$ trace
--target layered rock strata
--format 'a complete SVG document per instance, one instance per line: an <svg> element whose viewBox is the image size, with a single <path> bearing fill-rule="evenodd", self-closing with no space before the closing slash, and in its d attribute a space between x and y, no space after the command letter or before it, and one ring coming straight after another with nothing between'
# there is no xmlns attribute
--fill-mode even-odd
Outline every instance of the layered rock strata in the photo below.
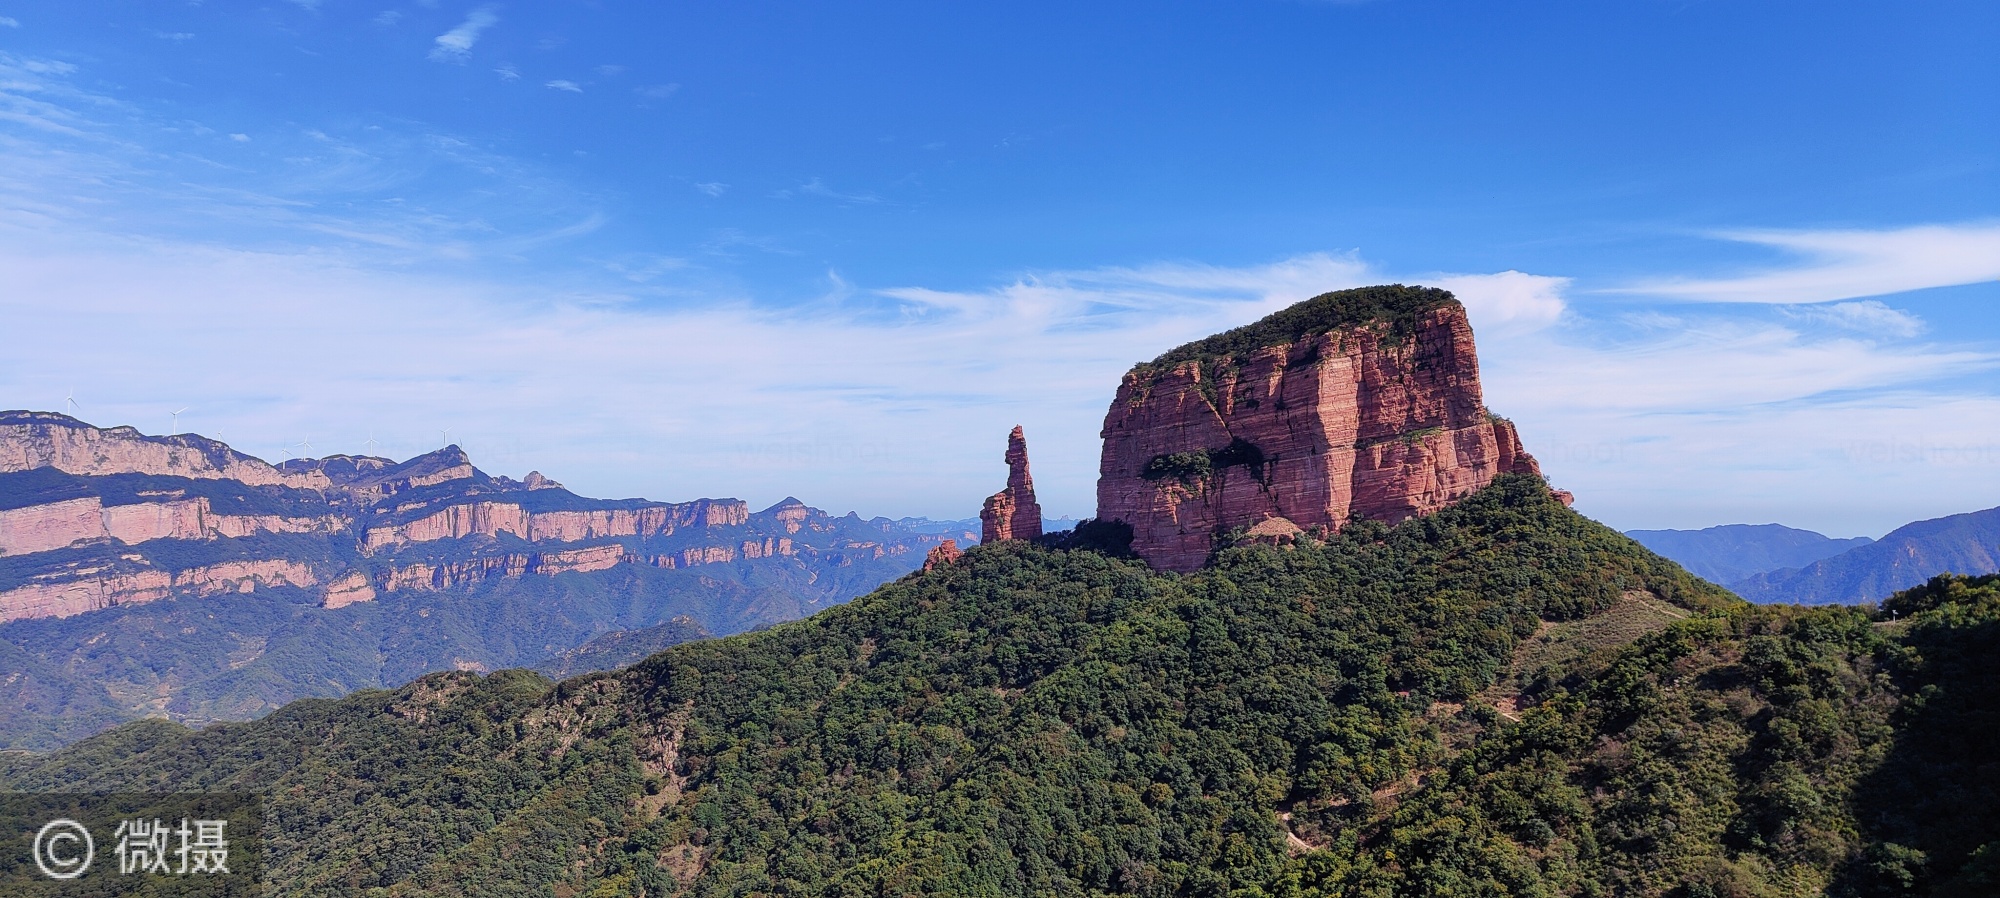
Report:
<svg viewBox="0 0 2000 898"><path fill-rule="evenodd" d="M0 555L20 555L47 551L100 540L113 540L129 546L157 539L196 539L237 538L263 533L301 533L330 532L346 528L345 520L335 516L295 517L280 515L228 515L214 513L206 497L106 506L99 497L86 497L0 511Z"/></svg>
<svg viewBox="0 0 2000 898"><path fill-rule="evenodd" d="M1540 474L1511 423L1490 413L1483 402L1472 332L1463 307L1446 291L1398 287L1337 292L1313 299L1250 326L1180 348L1126 374L1105 419L1098 496L1098 519L1123 521L1133 526L1133 551L1158 568L1187 572L1203 566L1219 534L1282 517L1290 527L1338 529L1354 515L1392 523L1441 509L1507 473Z"/></svg>
<svg viewBox="0 0 2000 898"><path fill-rule="evenodd" d="M270 465L198 436L153 437L129 428L98 428L61 414L0 411L0 621L69 616L112 606L144 604L174 595L205 596L270 588L310 589L326 608L337 609L407 590L447 590L501 577L599 573L624 564L669 570L724 564L738 569L713 575L729 580L787 578L802 585L805 606L873 586L851 569L883 570L882 579L907 571L946 535L922 533L885 519L834 518L791 497L757 514L739 499L704 499L682 503L586 499L536 471L519 481L480 472L457 445L406 460L342 455Z"/></svg>
<svg viewBox="0 0 2000 898"><path fill-rule="evenodd" d="M1030 474L1023 430L1019 425L1011 431L1005 456L1009 471L1007 487L986 500L980 514L982 525L982 544L1011 539L1032 540L1042 535L1041 509L1036 499Z"/></svg>
<svg viewBox="0 0 2000 898"><path fill-rule="evenodd" d="M123 573L84 571L75 576L26 585L0 593L0 623L32 618L65 617L119 605L142 604L177 594L206 596L278 586L309 587L319 582L310 567L302 563L281 559L234 561L176 571L151 570Z"/></svg>
<svg viewBox="0 0 2000 898"><path fill-rule="evenodd" d="M195 435L147 436L130 427L96 428L68 416L49 412L0 411L0 473L47 468L80 475L146 474L204 479L229 479L252 485L279 485L307 489L325 488L331 483L318 469L283 470L253 457L237 453L222 443Z"/></svg>
<svg viewBox="0 0 2000 898"><path fill-rule="evenodd" d="M485 501L447 507L411 522L370 528L363 538L363 550L371 553L389 547L447 539L507 534L531 541L569 542L607 537L633 536L644 537L670 536L681 529L740 526L749 520L747 504L736 500L699 500L688 503L652 505L635 508L531 512L518 504L501 501Z"/></svg>

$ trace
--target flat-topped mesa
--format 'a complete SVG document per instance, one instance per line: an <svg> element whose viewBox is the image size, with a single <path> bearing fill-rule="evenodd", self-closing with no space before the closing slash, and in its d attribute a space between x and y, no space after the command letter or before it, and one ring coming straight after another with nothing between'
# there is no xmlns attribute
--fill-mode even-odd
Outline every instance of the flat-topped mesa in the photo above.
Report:
<svg viewBox="0 0 2000 898"><path fill-rule="evenodd" d="M1354 514L1391 523L1436 511L1482 488L1502 473L1541 473L1508 420L1490 414L1483 405L1472 333L1463 306L1446 290L1394 285L1332 292L1290 307L1252 324L1183 346L1133 368L1124 378L1104 422L1097 517L1133 526L1132 550L1157 568L1188 572L1203 566L1219 533L1281 517L1297 527L1338 529Z"/></svg>
<svg viewBox="0 0 2000 898"><path fill-rule="evenodd" d="M982 544L1011 539L1033 540L1042 534L1041 509L1035 497L1029 469L1023 430L1017 425L1010 434L1005 459L1009 467L1008 486L986 500L980 514L982 525Z"/></svg>

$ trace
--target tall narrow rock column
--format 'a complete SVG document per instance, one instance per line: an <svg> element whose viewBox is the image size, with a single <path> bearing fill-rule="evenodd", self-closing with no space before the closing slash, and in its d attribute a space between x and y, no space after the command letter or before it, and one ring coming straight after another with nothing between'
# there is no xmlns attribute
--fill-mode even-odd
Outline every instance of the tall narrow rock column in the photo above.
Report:
<svg viewBox="0 0 2000 898"><path fill-rule="evenodd" d="M1042 534L1041 508L1035 498L1022 428L1017 425L1011 432L1005 458L1009 468L1008 486L1003 491L988 498L985 502L980 515L982 524L982 544L1011 539L1035 539Z"/></svg>

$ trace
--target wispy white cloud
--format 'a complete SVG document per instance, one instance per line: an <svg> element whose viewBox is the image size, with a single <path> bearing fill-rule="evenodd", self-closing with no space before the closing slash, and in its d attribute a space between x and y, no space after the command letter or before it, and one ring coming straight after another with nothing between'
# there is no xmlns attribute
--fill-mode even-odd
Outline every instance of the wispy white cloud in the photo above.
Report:
<svg viewBox="0 0 2000 898"><path fill-rule="evenodd" d="M1329 289L1389 281L1442 284L1462 293L1479 331L1488 403L1519 422L1530 447L1586 511L1625 525L1715 523L1717 513L1746 515L1847 482L1821 518L1791 522L1857 532L1931 510L1961 510L1967 490L2000 489L2000 450L1972 424L2000 408L1990 391L1933 385L1995 366L1993 348L1922 343L1817 317L1683 314L1613 336L1571 324L1590 315L1559 278L1517 272L1398 277L1352 254L1315 253L1248 267L1181 262L1032 273L979 289L870 288L830 276L828 293L804 304L772 304L711 288L691 303L658 303L610 286L590 289L383 271L315 254L258 253L134 240L55 246L46 235L14 230L0 244L0 268L18 288L0 296L0 311L18 337L0 370L0 405L54 407L72 382L96 395L103 423L139 423L196 399L253 452L311 433L335 449L354 450L371 428L399 456L424 450L437 421L449 417L485 467L515 474L538 467L589 493L670 497L729 494L764 503L794 492L835 508L887 513L968 514L1002 474L995 449L1009 426L1027 425L1044 500L1054 513L1090 513L1101 417L1119 376L1133 363ZM690 270L686 259L660 255L605 264L622 282L651 288ZM99 322L85 347L60 335L82 318ZM216 364L180 366L172 358L193 350ZM1911 445L1874 446L1889 433ZM1867 318L1879 309L1830 313Z"/></svg>
<svg viewBox="0 0 2000 898"><path fill-rule="evenodd" d="M667 83L636 88L634 92L642 98L652 100L665 100L677 93L682 86L678 83Z"/></svg>
<svg viewBox="0 0 2000 898"><path fill-rule="evenodd" d="M518 81L521 77L517 69L511 65L502 65L493 70L502 80L510 82Z"/></svg>
<svg viewBox="0 0 2000 898"><path fill-rule="evenodd" d="M232 133L228 136L232 141L239 142L248 142L252 139L247 134L241 133Z"/></svg>
<svg viewBox="0 0 2000 898"><path fill-rule="evenodd" d="M488 7L480 7L471 11L460 25L438 36L429 57L437 61L464 62L482 33L498 22L498 16Z"/></svg>
<svg viewBox="0 0 2000 898"><path fill-rule="evenodd" d="M80 89L72 63L0 54L0 124L12 125L0 137L0 219L41 222L44 227L94 227L160 236L225 230L265 246L312 245L333 253L374 253L381 264L460 262L535 249L574 232L578 222L600 220L592 198L524 163L456 137L393 125L345 123L336 133L313 127L256 134L265 158L284 161L249 169L203 155L215 151L214 137L238 138L189 125L173 112L157 117L119 97Z"/></svg>
<svg viewBox="0 0 2000 898"><path fill-rule="evenodd" d="M1885 230L1754 230L1722 232L1720 238L1777 249L1796 257L1796 262L1729 277L1691 279L1667 278L1633 284L1618 291L1696 301L1747 303L1818 303L1886 295L1928 288L1970 284L2000 279L2000 223L1975 223L1951 225L1928 225Z"/></svg>
<svg viewBox="0 0 2000 898"><path fill-rule="evenodd" d="M75 64L64 61L33 58L18 60L19 67L27 72L35 74L69 75L74 73L79 69Z"/></svg>
<svg viewBox="0 0 2000 898"><path fill-rule="evenodd" d="M1427 278L1424 282L1452 291L1467 307L1469 316L1482 331L1504 329L1509 331L1542 329L1557 323L1569 305L1563 295L1572 282L1569 278L1530 274L1511 270L1499 273L1479 275L1443 275Z"/></svg>
<svg viewBox="0 0 2000 898"><path fill-rule="evenodd" d="M16 19L11 17L0 16L0 27L15 28L20 28L20 22Z"/></svg>
<svg viewBox="0 0 2000 898"><path fill-rule="evenodd" d="M1926 325L1921 319L1908 312L1892 308L1877 300L1863 300L1837 303L1799 306L1788 310L1789 314L1809 320L1824 322L1859 332L1883 336L1904 338L1913 337L1925 331Z"/></svg>
<svg viewBox="0 0 2000 898"><path fill-rule="evenodd" d="M376 434L401 455L421 450L440 416L456 421L484 464L498 471L563 470L573 486L616 495L740 494L763 503L799 491L835 507L902 513L971 509L998 475L995 447L1014 423L1028 424L1051 499L1072 512L1086 509L1095 467L1095 429L1116 378L1134 360L1297 298L1293 286L1305 270L1354 272L1355 264L1327 256L1244 270L1185 265L1054 273L983 292L890 290L903 298L884 309L881 295L832 278L828 294L803 305L773 306L710 292L698 304L663 306L608 292L562 291L369 271L320 257L127 242L58 251L38 240L0 240L0 266L21 289L0 296L0 311L24 342L59 333L81 317L105 322L84 351L49 369L55 347L0 359L0 392L10 405L44 405L38 393L73 378L97 397L103 420L145 422L152 406L166 396L193 395L253 451L292 440L292 432ZM162 378L138 372L189 351L222 359L215 366L179 366ZM647 263L650 281L681 263Z"/></svg>
<svg viewBox="0 0 2000 898"><path fill-rule="evenodd" d="M856 192L852 193L837 191L827 185L817 176L793 190L784 190L779 192L781 198L788 198L793 195L805 195L837 200L842 202L869 205L885 202L883 198L876 194L865 192Z"/></svg>
<svg viewBox="0 0 2000 898"><path fill-rule="evenodd" d="M720 182L699 182L691 185L698 191L712 197L718 197L724 194L730 185Z"/></svg>
<svg viewBox="0 0 2000 898"><path fill-rule="evenodd" d="M385 27L392 26L398 23L403 19L405 15L401 10L383 10L372 19L374 24Z"/></svg>
<svg viewBox="0 0 2000 898"><path fill-rule="evenodd" d="M569 92L580 93L584 92L582 86L576 82L564 79L547 80L544 85L546 88Z"/></svg>
<svg viewBox="0 0 2000 898"><path fill-rule="evenodd" d="M193 39L195 35L191 33L183 32L155 32L155 37L164 40L172 41L178 43Z"/></svg>

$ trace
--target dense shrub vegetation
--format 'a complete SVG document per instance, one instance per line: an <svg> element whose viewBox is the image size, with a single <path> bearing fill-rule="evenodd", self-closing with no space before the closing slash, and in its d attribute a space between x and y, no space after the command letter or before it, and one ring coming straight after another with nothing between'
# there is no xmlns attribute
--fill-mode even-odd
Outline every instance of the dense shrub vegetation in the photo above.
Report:
<svg viewBox="0 0 2000 898"><path fill-rule="evenodd" d="M624 671L550 683L526 672L432 675L402 690L296 703L261 721L194 732L159 723L132 724L50 756L0 756L0 782L13 789L234 788L264 792L275 893L289 895L854 895L1577 896L1986 895L2000 855L1993 758L2000 585L1945 579L1897 601L1894 622L1864 609L1751 608L1553 501L1536 478L1508 477L1457 507L1392 528L1358 522L1324 543L1226 548L1198 575L1161 574L1100 552L1011 543L976 548L957 564L900 580L848 605L758 633L677 646Z"/></svg>
<svg viewBox="0 0 2000 898"><path fill-rule="evenodd" d="M1388 322L1390 335L1403 336L1424 313L1459 304L1450 292L1441 289L1398 285L1382 285L1331 292L1288 307L1258 321L1169 350L1144 367L1165 371L1184 361L1226 358L1241 355L1263 347L1291 343L1303 338L1375 322Z"/></svg>

